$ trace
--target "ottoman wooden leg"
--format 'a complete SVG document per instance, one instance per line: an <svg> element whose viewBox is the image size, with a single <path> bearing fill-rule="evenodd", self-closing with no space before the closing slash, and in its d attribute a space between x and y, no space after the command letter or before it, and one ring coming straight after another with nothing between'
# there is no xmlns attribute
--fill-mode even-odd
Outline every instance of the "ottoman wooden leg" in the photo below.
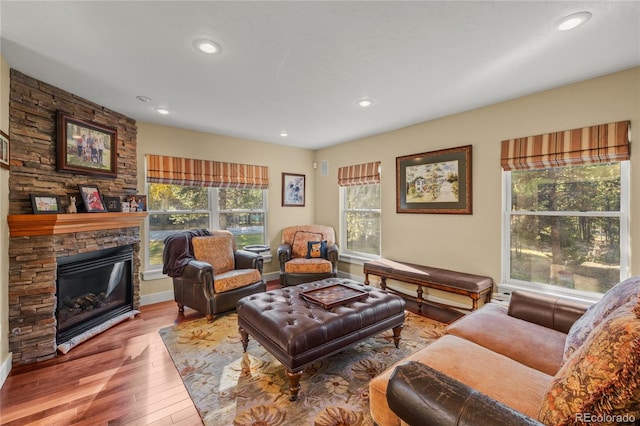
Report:
<svg viewBox="0 0 640 426"><path fill-rule="evenodd" d="M393 337L394 343L396 348L399 348L399 343L401 338L401 334L403 327L403 325L399 325L399 326L393 328Z"/></svg>
<svg viewBox="0 0 640 426"><path fill-rule="evenodd" d="M290 396L289 401L296 401L300 388L300 379L304 371L296 372L296 373L286 370L286 374L289 380L290 386Z"/></svg>
<svg viewBox="0 0 640 426"><path fill-rule="evenodd" d="M241 336L241 340L243 347L243 352L246 352L249 340L249 336L245 329L241 327L239 327L239 331Z"/></svg>

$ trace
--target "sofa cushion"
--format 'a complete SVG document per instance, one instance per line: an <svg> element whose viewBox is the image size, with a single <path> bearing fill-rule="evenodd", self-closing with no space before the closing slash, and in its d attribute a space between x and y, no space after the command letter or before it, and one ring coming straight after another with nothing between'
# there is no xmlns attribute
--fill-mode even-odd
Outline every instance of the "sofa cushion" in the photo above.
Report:
<svg viewBox="0 0 640 426"><path fill-rule="evenodd" d="M233 247L230 239L234 237L230 234L222 234L203 237L193 237L192 241L195 259L209 263L213 268L214 274L217 275L234 269L235 265Z"/></svg>
<svg viewBox="0 0 640 426"><path fill-rule="evenodd" d="M552 376L558 372L561 364L566 334L550 328L543 327L533 323L509 316L507 308L496 303L489 303L473 313L462 318L447 327L446 332L473 342L491 350L506 356L527 366L541 371Z"/></svg>
<svg viewBox="0 0 640 426"><path fill-rule="evenodd" d="M575 322L569 330L565 344L564 351L563 362L566 362L571 355L583 344L593 329L606 319L610 314L621 306L637 298L640 293L640 276L636 276L623 281L618 284L606 292L602 299L588 308L584 315Z"/></svg>
<svg viewBox="0 0 640 426"><path fill-rule="evenodd" d="M489 396L514 409L532 417L537 417L540 403L554 377L524 365L467 340L449 334L442 337L423 349L403 359L372 380L369 385L369 393L371 413L374 421L381 426L400 425L400 420L389 408L386 399L387 384L393 370L398 364L408 361L417 361L429 366Z"/></svg>
<svg viewBox="0 0 640 426"><path fill-rule="evenodd" d="M322 258L327 259L327 244L326 240L322 241L309 241L307 244L307 253L306 258Z"/></svg>
<svg viewBox="0 0 640 426"><path fill-rule="evenodd" d="M255 283L261 281L262 277L257 269L240 269L236 270L234 269L221 274L216 274L214 281L214 289L216 293L221 293L250 285Z"/></svg>
<svg viewBox="0 0 640 426"><path fill-rule="evenodd" d="M580 423L576 415L587 413L591 416L608 420L598 424L620 424L622 419L615 416L632 416L636 419L640 418L640 298L629 302L609 314L606 319L594 328L585 341L567 361L555 377L540 410L539 419L548 425L560 425Z"/></svg>
<svg viewBox="0 0 640 426"><path fill-rule="evenodd" d="M325 259L320 259L295 258L285 263L285 273L300 274L328 273L332 273L332 265L330 261Z"/></svg>

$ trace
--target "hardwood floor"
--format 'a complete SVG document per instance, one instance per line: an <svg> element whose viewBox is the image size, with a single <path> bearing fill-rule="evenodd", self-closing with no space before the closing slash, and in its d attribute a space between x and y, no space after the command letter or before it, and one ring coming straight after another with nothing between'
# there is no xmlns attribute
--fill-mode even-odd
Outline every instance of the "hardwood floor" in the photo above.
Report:
<svg viewBox="0 0 640 426"><path fill-rule="evenodd" d="M65 355L44 362L14 367L0 392L0 424L6 425L202 425L200 418L158 333L161 328L203 316L195 311L186 308L184 316L179 315L175 303L171 301L141 307L141 314L116 326L78 346Z"/></svg>
<svg viewBox="0 0 640 426"><path fill-rule="evenodd" d="M186 308L184 315L180 315L174 302L170 301L141 307L141 314L114 327L72 349L69 353L50 360L23 366L15 366L0 391L0 425L7 425L171 425L202 425L201 420L157 331L164 327L202 317L197 311ZM457 316L439 308L423 306L422 311L418 311L415 302L407 301L407 309L443 322L452 322ZM280 287L276 282L269 282L269 289Z"/></svg>

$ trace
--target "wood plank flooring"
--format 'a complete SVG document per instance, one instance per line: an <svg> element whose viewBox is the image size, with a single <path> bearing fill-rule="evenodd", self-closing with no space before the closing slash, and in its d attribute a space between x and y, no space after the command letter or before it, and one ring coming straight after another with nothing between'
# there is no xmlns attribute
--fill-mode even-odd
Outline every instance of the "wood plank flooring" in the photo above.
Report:
<svg viewBox="0 0 640 426"><path fill-rule="evenodd" d="M38 425L202 425L201 420L158 333L160 328L202 317L197 311L186 308L184 316L179 314L175 303L171 301L141 307L141 314L110 329L54 359L22 366L15 366L0 391L0 425L14 426ZM446 323L456 318L446 311L428 307L419 312L415 303L407 301L407 309ZM269 289L280 287L270 281Z"/></svg>
<svg viewBox="0 0 640 426"><path fill-rule="evenodd" d="M160 328L202 317L198 312L186 308L184 316L180 315L174 302L163 302L141 307L141 314L116 326L78 346L65 355L43 362L21 366L15 366L0 392L0 425L202 425L200 418L158 333Z"/></svg>

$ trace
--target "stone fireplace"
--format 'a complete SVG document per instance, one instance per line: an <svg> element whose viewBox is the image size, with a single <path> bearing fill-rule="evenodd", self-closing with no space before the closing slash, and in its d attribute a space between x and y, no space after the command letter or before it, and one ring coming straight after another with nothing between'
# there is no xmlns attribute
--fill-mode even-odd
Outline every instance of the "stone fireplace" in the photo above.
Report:
<svg viewBox="0 0 640 426"><path fill-rule="evenodd" d="M56 285L59 266L67 264L68 260L78 256L82 258L101 251L124 247L130 249L132 270L129 306L133 309L139 309L139 253L140 247L139 228L145 213L86 213L73 215L56 215L48 216L42 221L51 221L56 217L62 221L73 219L77 224L84 218L88 221L102 219L99 227L113 227L109 229L99 229L74 232L65 225L51 228L42 226L34 215L9 215L9 224L11 233L9 254L10 260L9 314L10 334L9 345L15 363L28 363L56 357L57 347L61 342L58 335L58 297ZM51 235L24 235L43 233L51 233ZM63 340L71 337L63 335ZM95 325L89 324L82 327Z"/></svg>
<svg viewBox="0 0 640 426"><path fill-rule="evenodd" d="M137 188L136 124L135 120L11 69L10 80L9 131L11 142L11 159L9 175L9 290L9 346L14 364L25 364L56 357L59 338L66 339L66 335L60 336L57 329L59 300L57 288L58 268L74 256L87 257L89 253L128 247L131 251L131 280L126 309L139 309L140 263L140 227L146 213L122 213L32 214L30 194L48 194L58 196L64 210L72 195L80 200L78 185L96 185L102 195L121 198L140 193ZM117 129L116 148L116 177L109 177L57 170L57 126L56 115L59 110L79 119ZM86 293L95 293L93 288ZM80 294L73 297L88 297Z"/></svg>

